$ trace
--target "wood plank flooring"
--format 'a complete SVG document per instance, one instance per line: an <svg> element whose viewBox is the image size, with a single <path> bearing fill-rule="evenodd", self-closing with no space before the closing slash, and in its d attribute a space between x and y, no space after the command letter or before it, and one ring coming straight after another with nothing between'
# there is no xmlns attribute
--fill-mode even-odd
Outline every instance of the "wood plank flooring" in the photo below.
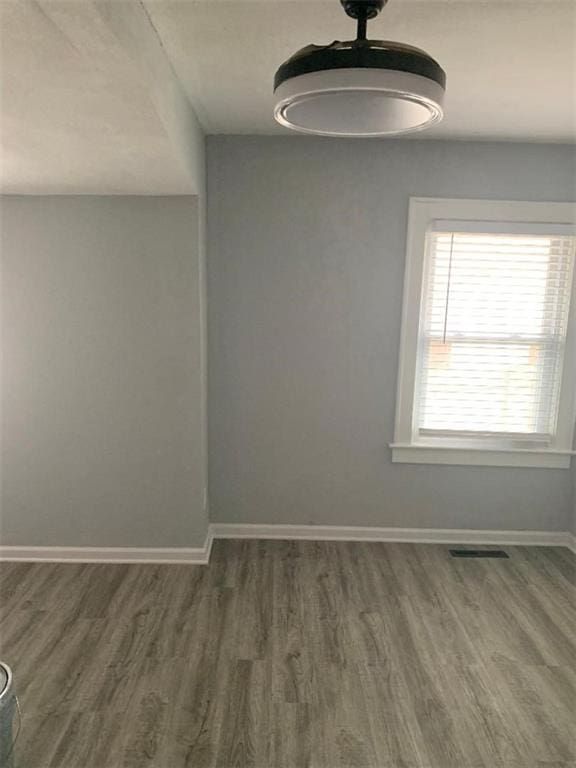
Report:
<svg viewBox="0 0 576 768"><path fill-rule="evenodd" d="M25 718L16 750L16 768L546 768L576 767L575 558L567 549L509 547L510 560L451 560L447 546L358 543L218 541L209 566L0 564L1 629L0 656L13 667Z"/></svg>

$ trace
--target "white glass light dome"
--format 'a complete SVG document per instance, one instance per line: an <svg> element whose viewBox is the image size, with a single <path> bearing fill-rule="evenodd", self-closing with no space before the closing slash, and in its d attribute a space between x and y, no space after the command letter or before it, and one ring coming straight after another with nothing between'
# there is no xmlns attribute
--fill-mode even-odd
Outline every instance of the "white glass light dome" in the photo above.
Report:
<svg viewBox="0 0 576 768"><path fill-rule="evenodd" d="M436 61L422 50L406 45L365 39L365 27L372 0L342 1L350 15L363 14L359 17L359 36L355 41L335 42L328 46L309 46L299 51L280 67L275 78L275 118L280 124L300 132L330 136L365 137L405 134L426 128L442 119L445 88L445 74ZM384 3L374 0L372 17Z"/></svg>

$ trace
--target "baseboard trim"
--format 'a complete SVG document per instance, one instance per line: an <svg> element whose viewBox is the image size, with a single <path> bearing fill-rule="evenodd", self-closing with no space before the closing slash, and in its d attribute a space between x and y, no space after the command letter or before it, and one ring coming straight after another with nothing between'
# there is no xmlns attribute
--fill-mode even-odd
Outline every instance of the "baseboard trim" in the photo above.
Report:
<svg viewBox="0 0 576 768"><path fill-rule="evenodd" d="M296 525L222 524L216 523L211 525L212 536L216 539L236 538L241 539L270 539L328 541L365 541L434 544L464 543L479 544L556 546L570 546L570 534L566 532L524 531L505 531L466 529L435 529L334 526Z"/></svg>
<svg viewBox="0 0 576 768"><path fill-rule="evenodd" d="M568 532L471 530L467 529L430 529L341 526L232 524L231 524L214 523L210 526L204 545L198 548L66 547L38 547L0 546L0 561L93 563L188 564L204 565L209 563L214 539L254 539L408 543L431 544L462 544L524 546L565 546L576 554L576 536Z"/></svg>
<svg viewBox="0 0 576 768"><path fill-rule="evenodd" d="M162 548L106 547L38 547L0 546L0 561L20 562L89 563L99 563L166 564L188 564L205 565L209 562L213 539L212 532L209 530L204 546L196 548L178 548L174 547Z"/></svg>

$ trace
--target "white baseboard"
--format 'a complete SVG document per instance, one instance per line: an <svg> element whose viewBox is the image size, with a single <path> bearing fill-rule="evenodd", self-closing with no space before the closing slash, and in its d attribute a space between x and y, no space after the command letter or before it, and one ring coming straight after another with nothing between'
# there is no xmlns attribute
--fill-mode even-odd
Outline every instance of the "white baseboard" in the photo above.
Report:
<svg viewBox="0 0 576 768"><path fill-rule="evenodd" d="M203 546L196 548L178 548L174 547L162 548L108 547L38 547L0 546L0 561L94 563L173 564L208 564L210 556L213 538L210 530Z"/></svg>
<svg viewBox="0 0 576 768"><path fill-rule="evenodd" d="M382 542L433 544L443 544L564 546L576 553L576 536L568 532L472 530L468 529L433 529L336 526L233 524L211 524L204 546L197 548L68 547L36 547L0 546L0 561L45 562L171 564L208 564L214 539L269 539L284 540Z"/></svg>
<svg viewBox="0 0 576 768"><path fill-rule="evenodd" d="M232 538L300 540L323 541L360 541L450 544L451 543L513 545L566 546L570 547L570 534L566 532L522 531L506 531L467 529L442 529L396 528L341 526L290 525L222 524L211 524L212 535L215 539Z"/></svg>

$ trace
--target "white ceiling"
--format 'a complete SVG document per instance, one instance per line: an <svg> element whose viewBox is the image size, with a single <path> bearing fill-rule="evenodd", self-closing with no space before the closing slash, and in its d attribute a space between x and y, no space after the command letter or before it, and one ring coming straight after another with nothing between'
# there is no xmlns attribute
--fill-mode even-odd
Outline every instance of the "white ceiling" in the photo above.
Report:
<svg viewBox="0 0 576 768"><path fill-rule="evenodd" d="M31 0L0 0L0 56L2 91L0 106L1 172L2 191L6 193L92 193L161 194L190 192L190 181L153 104L147 83L91 3L73 0L40 4Z"/></svg>
<svg viewBox="0 0 576 768"><path fill-rule="evenodd" d="M0 54L3 88L0 129L4 191L177 193L188 191L187 178L151 100L146 74L130 60L119 38L103 23L99 0L0 0L1 45ZM568 142L576 141L576 0L391 0L379 18L368 26L371 37L396 40L423 47L443 65L448 77L445 121L421 137L496 140ZM169 59L207 133L285 134L271 119L273 74L280 63L301 46L354 37L354 24L344 14L337 0L145 0L139 8L147 13ZM113 3L139 4L139 0L108 0Z"/></svg>
<svg viewBox="0 0 576 768"><path fill-rule="evenodd" d="M396 40L421 47L435 57L447 72L448 82L445 121L425 137L493 139L568 142L576 137L576 2L513 0L391 0L379 17L369 25L369 37ZM271 81L276 68L296 50L311 42L318 44L354 37L354 22L345 15L337 0L283 2L279 0L192 0L176 3L144 0L179 76L210 133L283 133L271 118Z"/></svg>

